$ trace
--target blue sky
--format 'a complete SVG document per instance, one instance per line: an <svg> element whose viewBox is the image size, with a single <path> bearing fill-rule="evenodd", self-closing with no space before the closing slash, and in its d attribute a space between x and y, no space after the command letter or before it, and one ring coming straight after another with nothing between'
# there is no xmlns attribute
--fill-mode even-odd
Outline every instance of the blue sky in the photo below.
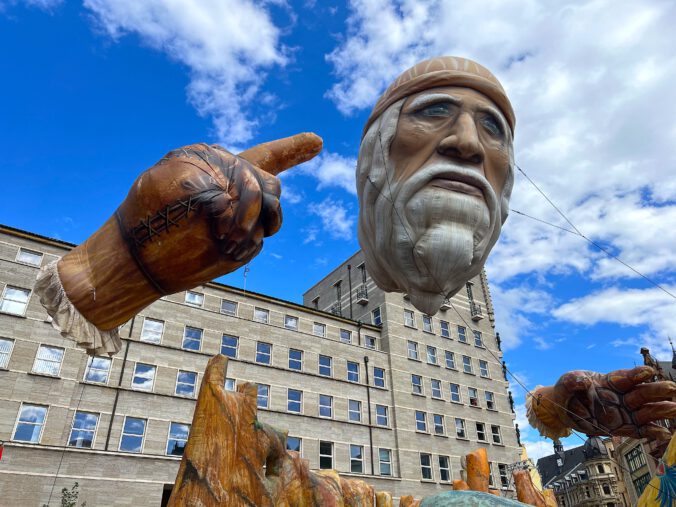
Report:
<svg viewBox="0 0 676 507"><path fill-rule="evenodd" d="M517 114L516 161L584 233L674 293L676 229L676 155L676 105L672 90L676 74L675 8L671 2L495 0L491 1L379 0L327 1L137 0L0 0L0 127L5 185L0 207L1 223L77 243L89 236L116 209L136 176L172 149L193 142L218 142L234 151L301 131L314 131L323 137L325 150L318 159L283 175L284 226L251 264L246 288L300 303L302 292L356 250L354 167L362 126L377 96L397 74L420 59L444 53L470 57L491 68L507 88ZM671 357L667 335L676 337L675 300L575 236L512 213L487 266L500 331L505 341L507 362L529 387L551 383L567 369L611 370L639 362L638 347L646 345L663 358ZM511 208L568 227L524 177L518 174ZM522 389L514 386L524 438L534 456L552 448L525 428ZM222 280L239 287L244 280L242 270Z"/></svg>

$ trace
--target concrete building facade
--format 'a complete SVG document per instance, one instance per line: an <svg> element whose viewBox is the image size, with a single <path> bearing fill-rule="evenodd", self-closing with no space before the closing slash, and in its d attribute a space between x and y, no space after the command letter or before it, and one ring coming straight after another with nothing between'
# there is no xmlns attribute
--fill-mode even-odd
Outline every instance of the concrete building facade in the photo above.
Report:
<svg viewBox="0 0 676 507"><path fill-rule="evenodd" d="M380 489L419 497L450 488L451 481L461 477L460 456L480 446L485 446L493 463L493 483L510 495L511 489L507 466L520 458L494 328L487 282L483 275L474 280L467 294L456 296L435 318L419 315L400 294L386 294L376 289L365 271L362 276L358 254L348 262L361 277L350 289L346 276L336 289L337 274L347 270L347 262L306 293L305 306L215 283L159 299L122 327L123 349L116 357L91 358L54 330L32 289L39 268L65 254L74 245L0 225L0 440L5 442L0 467L0 505L60 505L60 489L80 483L80 500L90 505L162 505L171 489L189 430L201 378L208 359L219 352L229 356L227 390L244 381L259 383L259 419L289 431L289 446L301 452L313 468L334 468L342 474L361 477ZM340 292L340 298L331 302L328 295ZM330 307L339 299L342 308Z"/></svg>

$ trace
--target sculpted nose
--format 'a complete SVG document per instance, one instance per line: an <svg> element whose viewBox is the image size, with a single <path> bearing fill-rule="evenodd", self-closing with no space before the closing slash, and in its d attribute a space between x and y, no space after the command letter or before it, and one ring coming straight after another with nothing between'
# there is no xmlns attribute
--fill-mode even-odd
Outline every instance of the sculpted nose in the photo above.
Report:
<svg viewBox="0 0 676 507"><path fill-rule="evenodd" d="M440 154L458 159L473 164L481 164L484 159L484 152L474 120L469 113L463 113L456 120L449 135L440 141L437 150Z"/></svg>

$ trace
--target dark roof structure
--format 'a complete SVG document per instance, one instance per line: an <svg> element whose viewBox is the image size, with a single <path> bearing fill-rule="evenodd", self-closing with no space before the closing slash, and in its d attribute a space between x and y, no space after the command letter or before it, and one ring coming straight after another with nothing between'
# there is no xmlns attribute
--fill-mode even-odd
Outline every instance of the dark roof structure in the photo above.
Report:
<svg viewBox="0 0 676 507"><path fill-rule="evenodd" d="M557 453L540 458L537 462L537 468L542 478L542 482L545 487L555 479L570 473L581 463L588 459L584 454L584 445L563 451L562 466L557 463L561 458Z"/></svg>

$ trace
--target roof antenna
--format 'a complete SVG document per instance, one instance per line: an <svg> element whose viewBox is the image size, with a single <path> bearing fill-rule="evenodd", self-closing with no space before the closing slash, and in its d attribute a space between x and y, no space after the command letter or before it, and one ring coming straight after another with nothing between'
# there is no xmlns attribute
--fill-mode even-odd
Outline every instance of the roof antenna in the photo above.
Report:
<svg viewBox="0 0 676 507"><path fill-rule="evenodd" d="M247 275L250 271L249 264L248 262L245 266L243 274L244 281L243 285L243 289L244 293L246 293L246 289Z"/></svg>

